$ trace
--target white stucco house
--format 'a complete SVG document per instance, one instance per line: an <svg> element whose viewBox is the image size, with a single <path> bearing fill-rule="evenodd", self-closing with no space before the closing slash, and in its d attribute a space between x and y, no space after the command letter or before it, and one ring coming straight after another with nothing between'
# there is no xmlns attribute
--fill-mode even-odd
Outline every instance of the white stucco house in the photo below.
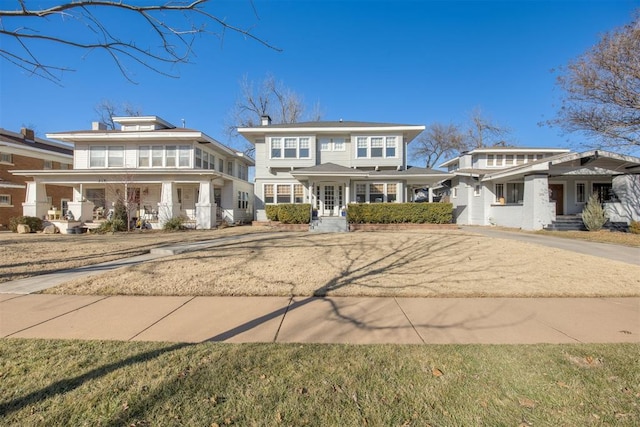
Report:
<svg viewBox="0 0 640 427"><path fill-rule="evenodd" d="M577 153L567 149L549 148L493 147L470 150L440 165L455 176L446 183L448 195L454 206L454 217L457 224L476 225L495 225L533 230L542 229L567 216L579 216L591 194L597 193L611 222L626 223L640 219L640 158L599 150L594 150Z"/></svg>
<svg viewBox="0 0 640 427"><path fill-rule="evenodd" d="M238 132L255 147L255 204L257 221L266 221L265 206L270 204L291 203L309 203L320 217L339 216L349 203L396 203L414 201L416 190L431 186L452 175L442 171L407 166L407 146L425 127L421 125L343 121L322 121L287 124L271 124L271 118L264 116L260 126L239 128Z"/></svg>
<svg viewBox="0 0 640 427"><path fill-rule="evenodd" d="M23 205L24 215L46 218L51 216L51 207L47 200L46 185L54 184L73 188L73 200L67 203L74 220L86 223L105 218L118 198L125 201L133 217L145 219L153 228L158 228L171 218L182 217L198 229L212 229L220 220L232 223L249 222L253 219L253 185L248 180L249 170L254 164L252 159L224 145L198 130L177 127L156 116L139 116L135 117L114 117L113 121L121 127L116 130L107 130L104 125L94 122L91 129L47 134L48 138L73 144L73 170L13 170L14 175L33 178L27 185L26 199Z"/></svg>

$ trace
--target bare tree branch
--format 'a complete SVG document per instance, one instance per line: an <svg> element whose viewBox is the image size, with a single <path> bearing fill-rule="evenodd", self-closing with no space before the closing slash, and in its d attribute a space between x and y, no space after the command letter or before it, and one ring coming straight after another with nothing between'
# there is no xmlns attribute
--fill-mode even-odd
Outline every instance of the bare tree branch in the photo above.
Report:
<svg viewBox="0 0 640 427"><path fill-rule="evenodd" d="M162 75L177 77L163 69L163 65L188 63L193 54L192 48L195 36L203 34L214 34L223 38L226 31L232 31L276 51L281 50L252 33L249 29L240 28L209 12L206 8L211 0L193 0L189 2L158 0L153 4L136 5L133 0L76 0L41 9L29 9L26 0L18 0L18 7L14 10L0 10L0 39L13 40L17 43L13 49L3 43L0 48L0 57L15 65L36 75L55 82L60 82L59 73L74 70L40 60L32 46L40 43L64 45L89 52L99 50L107 52L123 75L134 83L125 61L130 60ZM152 31L157 41L149 46L138 46L133 40L125 39L123 28L107 23L104 15L108 12L120 13L123 19L137 18L142 20L144 26ZM55 19L63 20L62 25L72 22L82 25L83 31L74 32L73 36L57 36ZM27 21L45 26L47 32L23 25ZM212 23L221 29L217 33L210 29ZM178 25L172 25L174 19Z"/></svg>
<svg viewBox="0 0 640 427"><path fill-rule="evenodd" d="M412 157L417 160L418 159L424 160L425 168L432 168L436 167L439 161L447 157L455 155L467 148L465 137L457 125L451 124L446 125L439 123L431 123L412 143Z"/></svg>
<svg viewBox="0 0 640 427"><path fill-rule="evenodd" d="M607 147L637 150L640 144L640 10L633 21L623 27L603 35L597 44L581 56L569 63L558 78L558 85L566 92L557 118L546 122L551 125L557 125L569 132L580 132L592 139L595 147Z"/></svg>
<svg viewBox="0 0 640 427"><path fill-rule="evenodd" d="M497 125L485 116L479 108L475 108L471 114L470 123L466 132L466 144L469 149L486 147L505 144L504 139L510 132L508 128Z"/></svg>

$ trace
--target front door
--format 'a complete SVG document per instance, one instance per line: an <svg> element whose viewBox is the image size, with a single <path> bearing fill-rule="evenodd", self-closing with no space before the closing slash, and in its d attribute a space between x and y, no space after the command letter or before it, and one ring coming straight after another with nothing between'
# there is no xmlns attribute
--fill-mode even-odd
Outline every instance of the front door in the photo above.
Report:
<svg viewBox="0 0 640 427"><path fill-rule="evenodd" d="M564 186L561 184L549 184L549 198L550 202L555 202L556 210L556 215L564 215L564 194L563 196Z"/></svg>
<svg viewBox="0 0 640 427"><path fill-rule="evenodd" d="M319 184L317 188L318 212L320 216L336 216L340 214L340 208L343 204L342 193L343 186L332 184Z"/></svg>

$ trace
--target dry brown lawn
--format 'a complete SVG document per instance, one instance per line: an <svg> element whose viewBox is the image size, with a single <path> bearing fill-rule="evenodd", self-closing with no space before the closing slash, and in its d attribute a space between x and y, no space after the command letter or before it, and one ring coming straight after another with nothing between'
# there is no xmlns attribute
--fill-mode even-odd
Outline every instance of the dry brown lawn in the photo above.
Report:
<svg viewBox="0 0 640 427"><path fill-rule="evenodd" d="M114 295L239 295L422 296L426 297L491 296L640 296L640 266L575 253L528 243L486 237L460 230L407 232L363 232L340 234L284 233L243 233L268 230L251 227L239 227L220 231L100 236L30 236L3 248L3 277L8 265L16 277L32 262L44 259L44 272L60 265L49 259L64 257L74 263L139 253L166 242L211 239L242 233L242 239L222 240L215 247L160 259L79 280L48 290L49 293ZM13 248L23 248L17 260Z"/></svg>

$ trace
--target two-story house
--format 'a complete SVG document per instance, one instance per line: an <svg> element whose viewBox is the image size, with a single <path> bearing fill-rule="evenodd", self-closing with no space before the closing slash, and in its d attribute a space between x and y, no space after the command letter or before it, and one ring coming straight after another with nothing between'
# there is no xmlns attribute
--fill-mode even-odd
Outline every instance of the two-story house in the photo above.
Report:
<svg viewBox="0 0 640 427"><path fill-rule="evenodd" d="M24 178L19 178L12 175L11 170L18 169L65 170L72 167L72 150L70 146L56 142L36 137L33 130L24 128L18 133L0 128L0 230L7 229L10 218L21 216L23 211L22 203L25 199L27 185ZM46 204L50 207L54 206L61 210L66 209L67 202L71 200L72 194L71 188L51 185L47 187Z"/></svg>
<svg viewBox="0 0 640 427"><path fill-rule="evenodd" d="M255 147L255 195L257 220L266 221L265 205L287 203L310 203L320 216L338 216L349 203L387 203L412 201L416 190L430 186L448 176L445 172L407 166L407 145L426 127L419 125L412 125L342 121L324 121L287 124L272 124L270 118L263 116L261 126L241 128L237 131Z"/></svg>
<svg viewBox="0 0 640 427"><path fill-rule="evenodd" d="M248 222L253 219L253 185L248 182L249 169L254 164L252 159L222 144L200 131L184 128L178 128L156 116L138 116L134 117L114 117L113 121L121 126L119 130L107 130L103 124L94 122L91 129L47 134L47 137L74 144L73 170L65 171L44 170L40 171L24 170L14 171L14 175L30 177L24 208L24 215L43 217L50 215L45 185L54 184L73 188L73 200L68 203L68 208L75 220L85 222L106 217L119 199L123 201L133 217L145 219L155 228L160 227L168 220L175 217L183 217L201 229L215 228L217 221L223 220L231 223Z"/></svg>
<svg viewBox="0 0 640 427"><path fill-rule="evenodd" d="M549 148L493 147L473 149L445 162L441 166L456 176L448 182L450 200L453 204L456 223L470 225L495 225L533 230L537 230L553 224L559 217L576 216L581 213L590 195L597 193L611 221L627 223L640 219L640 158L598 150L575 153L567 149Z"/></svg>

